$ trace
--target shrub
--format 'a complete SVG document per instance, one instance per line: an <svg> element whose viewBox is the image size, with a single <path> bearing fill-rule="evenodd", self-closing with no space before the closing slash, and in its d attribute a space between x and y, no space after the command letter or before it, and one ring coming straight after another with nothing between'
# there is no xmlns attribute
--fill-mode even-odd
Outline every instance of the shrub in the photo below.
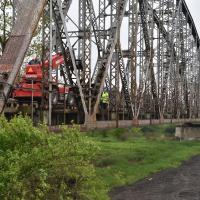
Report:
<svg viewBox="0 0 200 200"><path fill-rule="evenodd" d="M85 137L80 134L78 128L64 129L60 135L55 135L50 133L42 125L42 129L34 128L29 118L14 117L9 123L5 118L0 118L0 199L10 199L31 200L40 199L57 200L55 199L70 200L74 199L81 200L106 199L106 191L104 186L96 175L92 162L95 158L95 154L98 148L95 144Z"/></svg>
<svg viewBox="0 0 200 200"><path fill-rule="evenodd" d="M148 133L146 134L150 133L154 133L156 130L156 129L153 125L149 125L145 126L142 126L141 128L141 132L145 134Z"/></svg>
<svg viewBox="0 0 200 200"><path fill-rule="evenodd" d="M139 127L133 127L132 126L131 131L133 135L133 137L142 137L141 128Z"/></svg>
<svg viewBox="0 0 200 200"><path fill-rule="evenodd" d="M100 137L104 142L108 142L112 141L113 138L122 141L126 141L130 139L135 138L142 137L141 128L137 127L133 127L131 128L117 128L101 130L90 131L90 132L86 134L91 137Z"/></svg>
<svg viewBox="0 0 200 200"><path fill-rule="evenodd" d="M125 129L121 128L115 128L111 129L106 129L91 131L88 133L86 134L92 137L98 137L102 138L107 139L110 137L120 139L123 134L125 133Z"/></svg>
<svg viewBox="0 0 200 200"><path fill-rule="evenodd" d="M168 136L174 136L175 135L175 131L176 127L175 125L167 125L164 130L164 134Z"/></svg>

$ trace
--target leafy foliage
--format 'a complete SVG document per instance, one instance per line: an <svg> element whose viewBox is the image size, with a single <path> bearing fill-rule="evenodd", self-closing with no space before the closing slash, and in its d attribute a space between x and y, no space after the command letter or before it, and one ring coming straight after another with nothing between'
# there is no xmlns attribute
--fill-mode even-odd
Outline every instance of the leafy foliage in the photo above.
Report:
<svg viewBox="0 0 200 200"><path fill-rule="evenodd" d="M95 158L95 155L98 150L98 147L86 137L79 134L79 129L76 127L68 129L63 129L62 134L58 134L56 135L49 132L44 125L40 128L33 127L31 121L27 118L23 118L21 116L13 118L9 123L5 118L0 118L0 199L12 199L29 200L33 199L64 200L80 199L81 200L106 199L106 191L102 183L96 175L92 162Z"/></svg>
<svg viewBox="0 0 200 200"><path fill-rule="evenodd" d="M141 132L145 137L152 138L168 138L175 139L175 133L176 125L172 124L165 124L161 125L157 125L143 126L141 128Z"/></svg>
<svg viewBox="0 0 200 200"><path fill-rule="evenodd" d="M12 24L12 1L10 0L3 0L5 1L0 1L0 55L4 49L9 36Z"/></svg>
<svg viewBox="0 0 200 200"><path fill-rule="evenodd" d="M11 0L3 0L5 1L0 1L0 55L2 54L5 48L7 42L9 38L10 33L13 26L13 20L14 22L13 15L13 1ZM30 60L29 59L34 56L35 57L40 58L42 54L42 20L39 21L38 26L33 36L33 38L29 48L26 54L26 60ZM46 19L45 19L46 21L48 20Z"/></svg>

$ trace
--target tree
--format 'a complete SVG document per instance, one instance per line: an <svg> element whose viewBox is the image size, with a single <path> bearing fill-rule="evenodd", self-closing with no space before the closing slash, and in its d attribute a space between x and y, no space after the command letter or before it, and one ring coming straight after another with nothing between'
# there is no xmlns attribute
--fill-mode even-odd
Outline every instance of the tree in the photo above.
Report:
<svg viewBox="0 0 200 200"><path fill-rule="evenodd" d="M2 54L5 48L7 42L9 38L10 33L13 26L13 4L13 0L2 0L4 1L0 1L0 55ZM42 27L41 22L40 22L36 31L34 35L34 37L31 44L26 56L29 57L34 54L35 54L38 56L40 56L42 47L41 48L42 43L41 39L42 31Z"/></svg>
<svg viewBox="0 0 200 200"><path fill-rule="evenodd" d="M12 18L13 11L13 7L12 0L4 0L0 2L0 55L4 51L7 40L8 40L11 29L13 22L13 16Z"/></svg>

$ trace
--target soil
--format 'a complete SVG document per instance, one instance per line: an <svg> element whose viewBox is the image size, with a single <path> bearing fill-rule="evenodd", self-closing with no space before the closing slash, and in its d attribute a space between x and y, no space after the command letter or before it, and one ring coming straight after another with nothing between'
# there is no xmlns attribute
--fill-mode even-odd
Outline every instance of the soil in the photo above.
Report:
<svg viewBox="0 0 200 200"><path fill-rule="evenodd" d="M176 169L171 169L163 171L136 183L132 185L115 188L110 192L110 196L112 200L200 200L200 156L196 156L188 161L184 162L182 166Z"/></svg>

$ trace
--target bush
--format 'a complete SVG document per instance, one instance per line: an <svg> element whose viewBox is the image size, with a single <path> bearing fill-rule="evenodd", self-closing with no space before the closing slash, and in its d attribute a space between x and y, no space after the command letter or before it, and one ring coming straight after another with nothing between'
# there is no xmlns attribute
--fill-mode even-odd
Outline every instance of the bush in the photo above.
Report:
<svg viewBox="0 0 200 200"><path fill-rule="evenodd" d="M106 189L96 175L92 162L95 158L95 154L98 149L93 142L80 134L78 128L64 129L60 135L50 134L44 126L40 129L33 127L32 122L27 118L23 118L21 116L13 118L9 123L5 118L0 118L0 199L31 200L40 199L57 200L55 199L70 200L74 199L79 200L106 199Z"/></svg>
<svg viewBox="0 0 200 200"><path fill-rule="evenodd" d="M176 126L174 125L167 125L164 130L164 134L167 136L175 136L175 134Z"/></svg>
<svg viewBox="0 0 200 200"><path fill-rule="evenodd" d="M141 128L139 127L133 127L132 126L131 131L133 135L133 137L137 137L136 138L138 137L142 137Z"/></svg>
<svg viewBox="0 0 200 200"><path fill-rule="evenodd" d="M158 133L171 134L175 133L175 131L176 125L172 124L166 124L162 125L152 125L142 126L141 130L143 134L144 132L144 134L147 133Z"/></svg>
<svg viewBox="0 0 200 200"><path fill-rule="evenodd" d="M147 133L152 133L156 132L156 130L155 126L151 125L146 125L148 126L142 126L141 131L142 133L147 134L145 133L149 134Z"/></svg>
<svg viewBox="0 0 200 200"><path fill-rule="evenodd" d="M139 127L133 127L131 128L117 128L101 130L90 131L90 132L86 134L91 137L98 137L102 139L102 141L107 142L113 141L112 140L113 138L122 141L126 141L131 139L136 138L142 137L141 128Z"/></svg>
<svg viewBox="0 0 200 200"><path fill-rule="evenodd" d="M91 131L88 133L86 134L92 137L98 137L106 139L107 138L111 137L116 138L120 138L121 136L125 131L125 129L119 128L115 128L111 129L107 129L97 130Z"/></svg>

